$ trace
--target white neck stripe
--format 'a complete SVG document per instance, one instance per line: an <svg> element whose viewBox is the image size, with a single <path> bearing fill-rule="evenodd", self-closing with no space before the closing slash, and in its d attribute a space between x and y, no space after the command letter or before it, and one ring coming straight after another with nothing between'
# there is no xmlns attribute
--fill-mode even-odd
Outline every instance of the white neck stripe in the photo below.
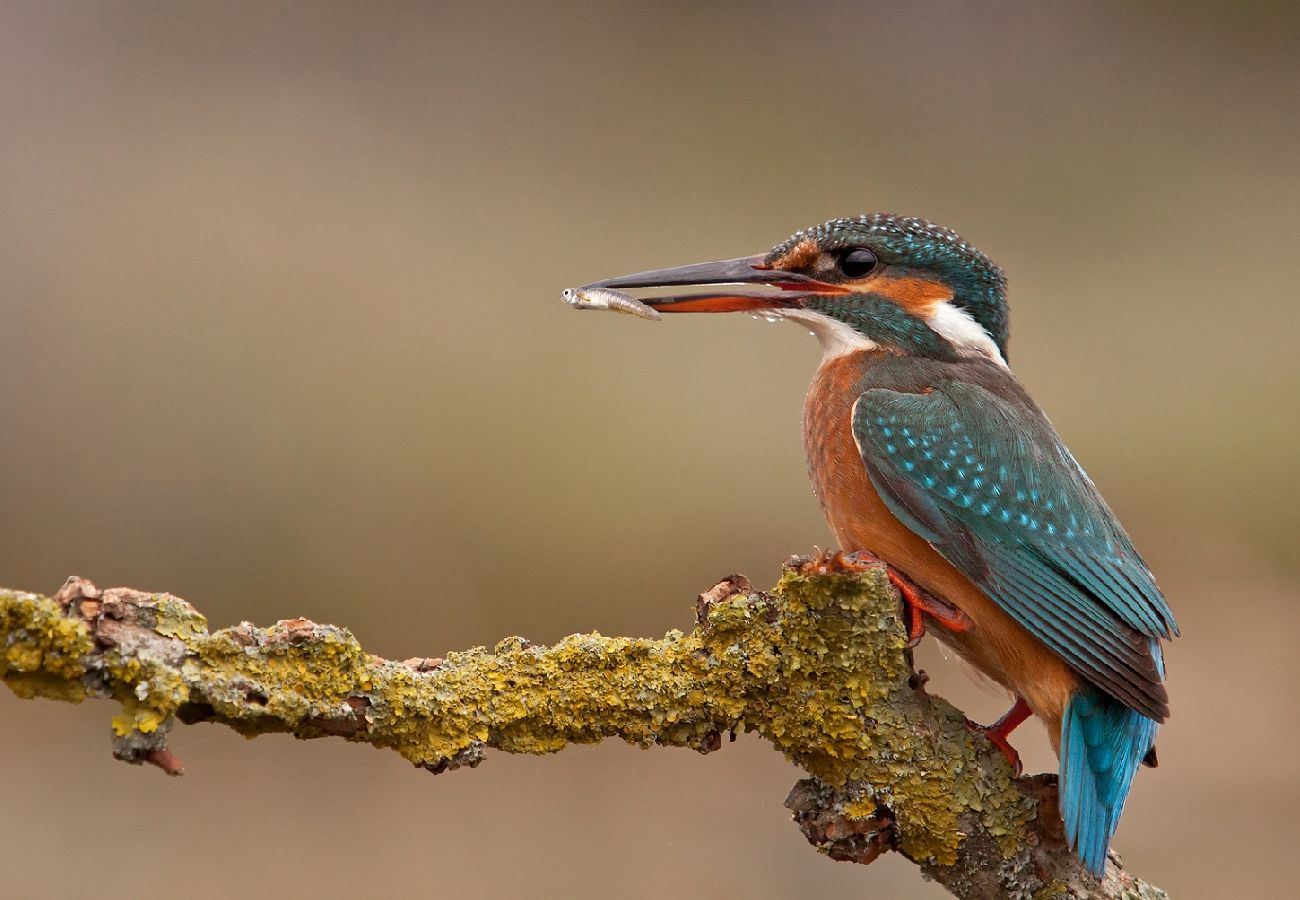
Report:
<svg viewBox="0 0 1300 900"><path fill-rule="evenodd" d="M986 356L1004 367L1007 365L996 343L984 328L977 323L967 310L958 307L949 302L944 301L936 304L927 321L930 328L961 350L975 352Z"/></svg>

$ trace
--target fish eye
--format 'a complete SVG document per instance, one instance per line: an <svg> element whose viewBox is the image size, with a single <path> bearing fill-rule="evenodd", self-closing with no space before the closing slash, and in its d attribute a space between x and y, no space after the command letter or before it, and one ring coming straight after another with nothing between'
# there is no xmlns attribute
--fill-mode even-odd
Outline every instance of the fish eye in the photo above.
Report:
<svg viewBox="0 0 1300 900"><path fill-rule="evenodd" d="M876 266L878 262L877 258L871 250L856 246L841 253L838 259L838 268L843 275L850 278L860 278L870 273Z"/></svg>

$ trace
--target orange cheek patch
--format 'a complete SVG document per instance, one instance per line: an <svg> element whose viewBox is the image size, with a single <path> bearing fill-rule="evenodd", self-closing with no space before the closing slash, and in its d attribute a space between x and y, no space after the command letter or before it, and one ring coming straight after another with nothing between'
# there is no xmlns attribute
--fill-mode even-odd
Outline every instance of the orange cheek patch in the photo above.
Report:
<svg viewBox="0 0 1300 900"><path fill-rule="evenodd" d="M820 253L815 242L810 239L805 239L786 252L783 256L771 261L770 266L775 269L782 270L798 270L811 265L818 257Z"/></svg>
<svg viewBox="0 0 1300 900"><path fill-rule="evenodd" d="M872 292L888 298L897 304L910 314L922 318L929 318L935 306L943 302L952 301L953 293L950 287L940 281L914 276L891 277L884 276L869 282L869 288Z"/></svg>

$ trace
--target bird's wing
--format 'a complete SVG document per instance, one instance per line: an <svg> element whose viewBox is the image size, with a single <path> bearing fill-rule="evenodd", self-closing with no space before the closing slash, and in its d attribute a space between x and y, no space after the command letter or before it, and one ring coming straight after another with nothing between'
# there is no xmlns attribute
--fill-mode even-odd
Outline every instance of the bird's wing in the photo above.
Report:
<svg viewBox="0 0 1300 900"><path fill-rule="evenodd" d="M1152 575L1108 507L1045 418L1035 409L1022 409L975 384L944 380L923 394L875 388L863 392L854 407L853 432L873 484L890 510L1085 678L1135 710L1161 722L1168 712L1158 638L1176 634L1173 616Z"/></svg>

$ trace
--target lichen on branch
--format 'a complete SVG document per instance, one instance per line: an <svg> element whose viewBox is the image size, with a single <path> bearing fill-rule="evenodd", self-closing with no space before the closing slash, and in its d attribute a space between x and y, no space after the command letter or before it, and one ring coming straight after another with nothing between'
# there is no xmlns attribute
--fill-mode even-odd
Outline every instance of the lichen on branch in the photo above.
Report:
<svg viewBox="0 0 1300 900"><path fill-rule="evenodd" d="M179 775L182 765L165 745L175 722L221 722L247 736L284 731L302 738L336 736L394 750L416 765L436 772L481 763L485 750L539 754L615 736L634 744L717 750L725 733L757 732L810 775L787 800L807 838L833 858L865 862L895 848L960 896L1123 896L1138 883L1113 864L1101 885L1088 876L1063 844L1051 785L1015 778L1004 760L948 703L925 692L924 677L914 672L896 597L880 565L824 555L790 561L772 592L756 592L744 577L732 576L698 598L696 628L654 640L577 634L545 648L518 637L433 659L388 660L366 653L347 629L297 619L260 629L248 623L211 632L204 617L178 597L119 588L101 591L84 579L72 578L52 597L0 590L0 676L18 696L77 701L90 697L117 700L121 710L112 718L114 755Z"/></svg>

